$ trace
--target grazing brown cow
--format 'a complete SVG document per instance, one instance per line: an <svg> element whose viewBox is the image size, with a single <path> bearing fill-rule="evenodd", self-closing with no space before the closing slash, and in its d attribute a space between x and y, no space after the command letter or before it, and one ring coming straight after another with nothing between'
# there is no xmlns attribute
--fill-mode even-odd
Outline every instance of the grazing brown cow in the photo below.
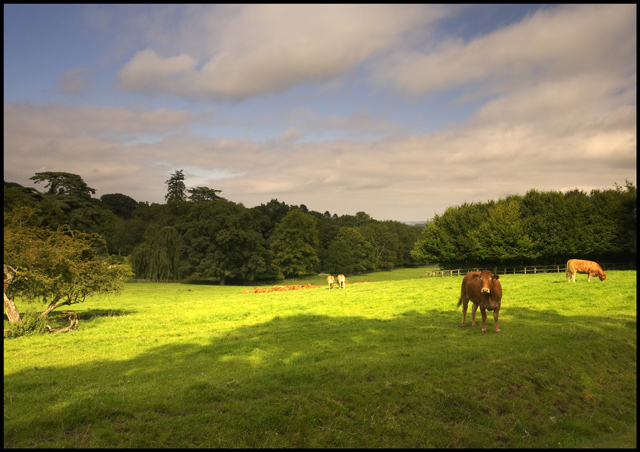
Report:
<svg viewBox="0 0 640 452"><path fill-rule="evenodd" d="M344 275L342 274L341 274L337 276L337 281L338 287L343 288L344 288L346 283L346 279Z"/></svg>
<svg viewBox="0 0 640 452"><path fill-rule="evenodd" d="M584 260L576 259L572 259L567 262L566 271L566 277L568 278L568 282L575 281L575 277L576 273L588 274L588 282L590 282L592 276L597 276L601 281L605 281L607 274L605 274L599 264L593 261Z"/></svg>
<svg viewBox="0 0 640 452"><path fill-rule="evenodd" d="M502 291L501 285L499 281L499 276L494 274L490 270L485 270L481 272L469 272L463 279L461 289L461 294L457 306L463 305L463 316L462 327L466 326L466 315L469 301L473 302L472 313L472 326L475 326L475 314L479 306L481 310L482 320L482 333L486 333L486 310L493 311L494 323L494 328L496 333L500 332L498 317L501 305Z"/></svg>
<svg viewBox="0 0 640 452"><path fill-rule="evenodd" d="M330 274L327 278L328 286L329 284L329 289L331 289L333 288L335 284L335 280L333 276L331 275Z"/></svg>

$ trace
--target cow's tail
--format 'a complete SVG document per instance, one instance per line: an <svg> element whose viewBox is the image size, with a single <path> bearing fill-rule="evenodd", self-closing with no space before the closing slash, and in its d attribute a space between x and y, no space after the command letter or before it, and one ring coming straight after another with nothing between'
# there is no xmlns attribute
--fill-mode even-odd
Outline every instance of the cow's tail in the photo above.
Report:
<svg viewBox="0 0 640 452"><path fill-rule="evenodd" d="M460 307L460 306L462 303L463 302L462 297L460 297L456 306L456 308Z"/></svg>
<svg viewBox="0 0 640 452"><path fill-rule="evenodd" d="M565 274L566 278L569 278L569 261L567 261Z"/></svg>

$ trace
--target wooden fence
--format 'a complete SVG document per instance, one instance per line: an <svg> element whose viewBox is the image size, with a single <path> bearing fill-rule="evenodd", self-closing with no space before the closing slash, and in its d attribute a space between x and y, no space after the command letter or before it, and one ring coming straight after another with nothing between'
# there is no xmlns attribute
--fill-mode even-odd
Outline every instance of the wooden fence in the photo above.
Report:
<svg viewBox="0 0 640 452"><path fill-rule="evenodd" d="M527 266L513 267L515 266L503 267L479 268L481 267L460 269L440 270L426 270L426 277L462 276L471 271L481 271L485 269L490 269L495 274L501 275L506 274L526 274L549 273L564 273L566 270L566 264L556 264L544 266ZM613 263L605 263L600 265L605 272L612 270L621 270L636 269L635 264Z"/></svg>

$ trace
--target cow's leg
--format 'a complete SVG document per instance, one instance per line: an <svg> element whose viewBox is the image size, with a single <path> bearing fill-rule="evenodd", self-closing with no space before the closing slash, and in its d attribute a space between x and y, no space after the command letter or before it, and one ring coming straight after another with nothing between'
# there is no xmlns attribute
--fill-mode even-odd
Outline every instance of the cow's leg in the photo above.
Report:
<svg viewBox="0 0 640 452"><path fill-rule="evenodd" d="M495 309L493 314L494 320L494 328L496 333L499 333L500 331L498 319L499 308Z"/></svg>
<svg viewBox="0 0 640 452"><path fill-rule="evenodd" d="M476 312L479 306L479 305L474 303L472 307L472 325L470 326L476 326L475 320Z"/></svg>
<svg viewBox="0 0 640 452"><path fill-rule="evenodd" d="M588 274L588 281L590 284L592 274L590 271Z"/></svg>
<svg viewBox="0 0 640 452"><path fill-rule="evenodd" d="M486 331L486 321L487 317L486 310L483 306L480 307L482 318L482 331L480 332L485 333Z"/></svg>
<svg viewBox="0 0 640 452"><path fill-rule="evenodd" d="M462 301L462 310L463 316L462 327L466 327L466 315L468 307L468 300L464 301Z"/></svg>

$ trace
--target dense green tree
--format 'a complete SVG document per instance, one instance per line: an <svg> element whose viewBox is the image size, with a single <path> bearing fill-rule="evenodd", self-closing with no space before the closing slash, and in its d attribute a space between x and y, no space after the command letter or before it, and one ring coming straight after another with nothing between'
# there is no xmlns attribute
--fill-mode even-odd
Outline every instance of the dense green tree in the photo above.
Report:
<svg viewBox="0 0 640 452"><path fill-rule="evenodd" d="M434 218L426 223L426 227L422 233L422 237L416 241L411 255L416 259L435 264L439 263L444 266L452 262L457 262L460 258L455 251L455 246L453 241L448 235L445 229L441 224L441 216L435 214Z"/></svg>
<svg viewBox="0 0 640 452"><path fill-rule="evenodd" d="M255 212L239 204L222 200L195 203L187 215L176 224L183 236L184 274L208 278L218 278L222 286L228 278L248 280L254 280L258 275L278 273L265 258L269 259L270 255L264 251L264 239L260 233Z"/></svg>
<svg viewBox="0 0 640 452"><path fill-rule="evenodd" d="M11 211L14 207L27 206L34 206L42 200L42 194L38 192L35 188L28 187L24 187L19 184L5 181L4 184L4 200L3 211Z"/></svg>
<svg viewBox="0 0 640 452"><path fill-rule="evenodd" d="M263 236L266 240L273 234L275 227L287 214L292 208L285 203L280 202L275 198L270 200L267 204L261 204L253 209L258 210L267 219L262 230Z"/></svg>
<svg viewBox="0 0 640 452"><path fill-rule="evenodd" d="M338 218L338 225L341 227L360 227L372 221L374 221L371 216L361 210L354 215L343 215Z"/></svg>
<svg viewBox="0 0 640 452"><path fill-rule="evenodd" d="M397 236L398 242L398 246L395 250L396 258L394 265L396 267L411 266L425 264L426 261L413 257L411 253L416 242L421 236L424 226L420 225L410 225L397 221L388 220L383 222L386 226L389 232Z"/></svg>
<svg viewBox="0 0 640 452"><path fill-rule="evenodd" d="M360 233L356 228L348 227L342 227L335 239L328 248L325 264L325 269L331 273L339 273L352 274L358 272L373 270L375 266L375 252L374 248Z"/></svg>
<svg viewBox="0 0 640 452"><path fill-rule="evenodd" d="M400 247L400 241L397 234L392 232L388 223L372 221L357 229L366 241L372 245L374 253L374 269L389 269L394 267L397 261L398 257L397 253Z"/></svg>
<svg viewBox="0 0 640 452"><path fill-rule="evenodd" d="M189 200L192 202L197 202L214 201L218 199L224 199L217 195L223 191L204 187L196 187L194 188L186 189L189 194Z"/></svg>
<svg viewBox="0 0 640 452"><path fill-rule="evenodd" d="M522 265L524 261L537 257L534 251L534 242L525 234L519 211L520 197L510 197L497 203L488 209L486 218L477 229L471 230L468 234L474 241L474 253L480 261L495 264L517 264Z"/></svg>
<svg viewBox="0 0 640 452"><path fill-rule="evenodd" d="M437 215L427 223L420 239L416 243L411 255L416 259L425 260L432 263L438 263L444 267L454 267L462 265L472 265L479 261L479 256L474 254L477 244L470 232L479 228L486 218L488 205L482 204L465 204L458 207L450 207L441 215Z"/></svg>
<svg viewBox="0 0 640 452"><path fill-rule="evenodd" d="M531 239L534 245L534 253L540 257L535 262L546 264L566 261L570 253L568 249L569 236L573 231L567 227L569 222L563 194L557 191L542 192L535 190L529 190L522 199L521 210L523 220L524 231Z"/></svg>
<svg viewBox="0 0 640 452"><path fill-rule="evenodd" d="M296 277L316 274L319 270L319 250L320 244L317 224L318 220L313 216L297 208L287 213L283 219L276 226L270 242L270 247L275 255L275 262L286 277Z"/></svg>
<svg viewBox="0 0 640 452"><path fill-rule="evenodd" d="M168 226L158 228L154 227L149 227L145 234L146 238L146 242L134 250L131 256L131 264L133 272L138 278L153 281L162 281L175 280L180 277L180 256L182 240L180 235L174 227Z"/></svg>
<svg viewBox="0 0 640 452"><path fill-rule="evenodd" d="M100 197L102 207L109 210L121 219L130 219L133 213L138 207L138 202L126 195L119 193L112 194L105 194Z"/></svg>
<svg viewBox="0 0 640 452"><path fill-rule="evenodd" d="M139 218L133 218L126 220L118 218L114 222L105 227L103 234L106 240L108 249L111 254L116 254L122 256L126 256L131 254L135 247L143 243L145 239L145 234L148 224L143 221Z"/></svg>
<svg viewBox="0 0 640 452"><path fill-rule="evenodd" d="M621 254L625 258L635 262L637 254L637 191L635 186L631 182L627 180L625 186L615 185L617 193L621 200L620 211L620 218L619 229L617 233L617 240L620 244Z"/></svg>
<svg viewBox="0 0 640 452"><path fill-rule="evenodd" d="M35 183L46 182L44 188L47 189L46 194L53 195L72 195L78 198L85 199L89 199L93 193L94 195L96 190L87 186L87 185L79 175L65 172L39 172L30 178Z"/></svg>
<svg viewBox="0 0 640 452"><path fill-rule="evenodd" d="M184 182L185 178L184 174L182 169L180 170L176 170L165 183L167 186L167 193L165 196L165 200L168 202L177 202L186 201L187 197L186 192L186 187Z"/></svg>
<svg viewBox="0 0 640 452"><path fill-rule="evenodd" d="M64 225L68 225L71 229L89 233L101 233L107 224L115 220L115 216L109 211L101 208L100 201L91 197L96 190L87 186L80 176L71 173L61 172L41 172L30 178L36 183L45 183L46 192L42 195L34 189L22 189L22 195L17 197L15 191L9 191L9 202L15 205L29 205L34 207L38 210L42 226L51 229L56 229Z"/></svg>

